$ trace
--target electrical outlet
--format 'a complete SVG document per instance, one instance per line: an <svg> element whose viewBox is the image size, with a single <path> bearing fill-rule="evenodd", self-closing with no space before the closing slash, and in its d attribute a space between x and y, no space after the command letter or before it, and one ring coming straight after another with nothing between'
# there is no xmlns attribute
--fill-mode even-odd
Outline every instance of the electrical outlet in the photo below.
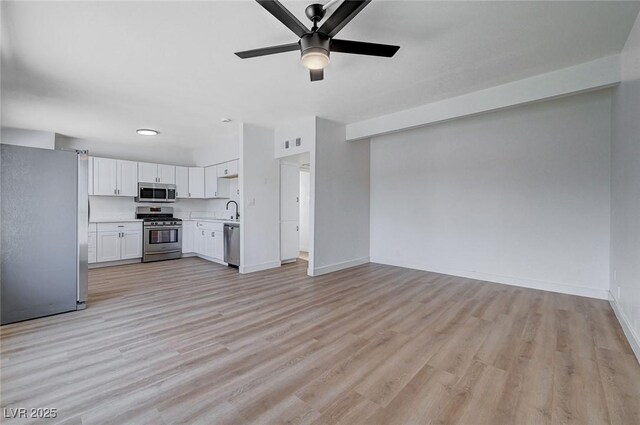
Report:
<svg viewBox="0 0 640 425"><path fill-rule="evenodd" d="M301 146L301 137L300 139L299 137L295 139L295 146L297 147Z"/></svg>
<svg viewBox="0 0 640 425"><path fill-rule="evenodd" d="M287 149L289 149L290 145L290 141L289 140L285 140L284 144L284 148Z"/></svg>

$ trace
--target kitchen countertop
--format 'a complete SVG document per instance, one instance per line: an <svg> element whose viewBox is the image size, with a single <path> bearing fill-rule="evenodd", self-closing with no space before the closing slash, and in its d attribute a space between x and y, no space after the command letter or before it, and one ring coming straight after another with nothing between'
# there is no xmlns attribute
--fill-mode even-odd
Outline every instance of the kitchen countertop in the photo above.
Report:
<svg viewBox="0 0 640 425"><path fill-rule="evenodd" d="M186 218L182 220L185 221L202 221L207 222L228 223L235 223L239 225L240 221L228 219L224 219L204 218Z"/></svg>
<svg viewBox="0 0 640 425"><path fill-rule="evenodd" d="M88 222L91 224L92 223L111 223L130 222L140 222L144 221L141 219L129 218L130 219L120 218L116 218L114 219L92 219Z"/></svg>

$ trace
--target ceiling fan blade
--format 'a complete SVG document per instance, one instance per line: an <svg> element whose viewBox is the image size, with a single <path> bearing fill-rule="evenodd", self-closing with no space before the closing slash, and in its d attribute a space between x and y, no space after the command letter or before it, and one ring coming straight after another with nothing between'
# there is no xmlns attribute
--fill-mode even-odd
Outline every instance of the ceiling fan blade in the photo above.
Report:
<svg viewBox="0 0 640 425"><path fill-rule="evenodd" d="M400 46L354 41L346 40L332 39L331 41L330 48L331 52L335 52L355 54L386 57L392 57L396 53Z"/></svg>
<svg viewBox="0 0 640 425"><path fill-rule="evenodd" d="M310 70L310 79L312 82L315 81L323 80L323 69L319 69L317 70Z"/></svg>
<svg viewBox="0 0 640 425"><path fill-rule="evenodd" d="M277 19L285 25L299 37L302 37L304 34L309 33L309 29L303 24L287 9L277 0L255 0Z"/></svg>
<svg viewBox="0 0 640 425"><path fill-rule="evenodd" d="M321 26L318 31L325 34L330 37L334 37L339 31L357 15L371 0L346 0L337 8Z"/></svg>
<svg viewBox="0 0 640 425"><path fill-rule="evenodd" d="M300 46L299 43L292 43L288 44L280 45L256 49L238 52L235 53L237 56L243 59L269 55L286 52L300 50Z"/></svg>

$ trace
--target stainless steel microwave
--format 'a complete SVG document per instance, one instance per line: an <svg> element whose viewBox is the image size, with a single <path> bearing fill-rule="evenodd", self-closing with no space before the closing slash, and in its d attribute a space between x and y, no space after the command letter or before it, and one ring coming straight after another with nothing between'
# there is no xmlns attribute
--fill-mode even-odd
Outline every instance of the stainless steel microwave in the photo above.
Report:
<svg viewBox="0 0 640 425"><path fill-rule="evenodd" d="M176 201L176 184L147 183L138 183L138 195L135 199L136 202L168 203Z"/></svg>

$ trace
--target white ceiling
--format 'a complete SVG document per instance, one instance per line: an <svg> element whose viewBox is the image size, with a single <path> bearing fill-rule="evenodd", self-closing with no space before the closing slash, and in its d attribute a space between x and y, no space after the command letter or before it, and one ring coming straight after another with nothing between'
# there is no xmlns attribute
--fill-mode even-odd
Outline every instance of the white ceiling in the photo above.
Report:
<svg viewBox="0 0 640 425"><path fill-rule="evenodd" d="M401 45L400 51L391 59L333 53L324 81L311 83L307 72L299 63L299 52L245 60L235 57L235 51L297 41L296 36L253 1L202 2L2 2L2 125L53 131L73 137L113 143L150 143L133 132L139 127L157 128L162 134L152 141L160 145L197 147L231 135L238 126L221 124L220 117L272 126L287 119L315 115L349 123L431 102L617 53L622 49L640 7L640 2L436 2L375 0L341 31L340 38ZM305 24L304 9L309 2L285 1L285 5Z"/></svg>

